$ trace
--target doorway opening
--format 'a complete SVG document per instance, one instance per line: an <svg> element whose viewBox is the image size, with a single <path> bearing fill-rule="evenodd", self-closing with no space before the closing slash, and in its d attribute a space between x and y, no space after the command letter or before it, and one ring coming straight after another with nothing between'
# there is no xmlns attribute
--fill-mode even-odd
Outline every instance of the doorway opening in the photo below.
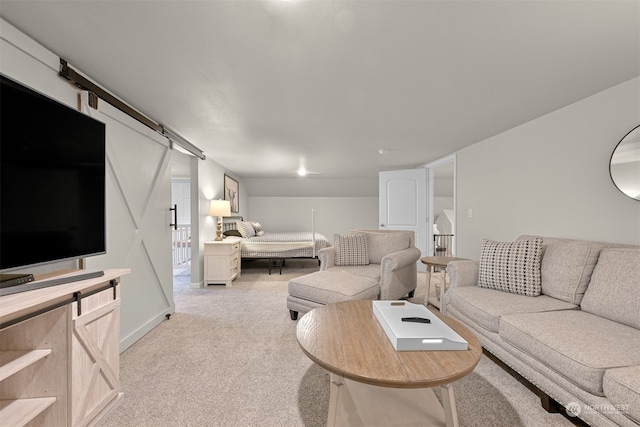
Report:
<svg viewBox="0 0 640 427"><path fill-rule="evenodd" d="M182 289L187 289L191 283L192 235L191 202L191 156L184 154L178 150L173 151L171 161L171 206L176 209L172 214L172 221L175 225L171 228L172 238L172 258L174 293Z"/></svg>
<svg viewBox="0 0 640 427"><path fill-rule="evenodd" d="M429 256L443 256L452 257L456 256L456 211L455 180L455 155L451 155L427 165L429 172L429 199L428 203L430 223L428 227L429 235Z"/></svg>
<svg viewBox="0 0 640 427"><path fill-rule="evenodd" d="M176 210L174 214L175 225L172 229L172 252L173 276L185 276L190 277L191 273L191 231L190 198L190 180L187 178L172 178L172 205Z"/></svg>

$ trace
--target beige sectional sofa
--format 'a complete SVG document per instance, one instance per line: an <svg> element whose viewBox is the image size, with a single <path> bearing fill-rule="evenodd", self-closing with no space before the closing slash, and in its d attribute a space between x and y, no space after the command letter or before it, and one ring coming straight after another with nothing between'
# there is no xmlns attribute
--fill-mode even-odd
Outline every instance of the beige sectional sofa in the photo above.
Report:
<svg viewBox="0 0 640 427"><path fill-rule="evenodd" d="M484 254L479 261L453 261L446 268L452 283L443 298L443 311L448 315L460 320L475 332L485 349L500 359L543 392L543 401L548 396L566 408L569 416L577 416L589 424L599 426L637 426L640 422L640 246L624 245L543 237L539 261L541 290L539 296L528 296L508 291L478 286L479 274L485 275L489 265ZM530 241L537 236L521 236L517 241Z"/></svg>

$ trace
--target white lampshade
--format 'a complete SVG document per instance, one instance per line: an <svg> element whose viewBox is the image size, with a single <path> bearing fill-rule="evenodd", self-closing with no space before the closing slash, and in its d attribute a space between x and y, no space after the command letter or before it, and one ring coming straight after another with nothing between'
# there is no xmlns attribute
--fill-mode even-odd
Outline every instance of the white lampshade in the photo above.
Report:
<svg viewBox="0 0 640 427"><path fill-rule="evenodd" d="M226 216L230 216L231 212L231 208L230 201L226 200L210 200L210 208L209 215L212 216L222 217Z"/></svg>

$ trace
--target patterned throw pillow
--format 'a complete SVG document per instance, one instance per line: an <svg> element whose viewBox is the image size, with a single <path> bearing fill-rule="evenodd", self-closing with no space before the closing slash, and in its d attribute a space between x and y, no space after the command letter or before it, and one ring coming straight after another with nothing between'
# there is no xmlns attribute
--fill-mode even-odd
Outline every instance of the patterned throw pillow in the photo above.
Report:
<svg viewBox="0 0 640 427"><path fill-rule="evenodd" d="M261 236L264 235L264 232L260 223L258 222L253 222L251 223L255 231L255 235L257 236Z"/></svg>
<svg viewBox="0 0 640 427"><path fill-rule="evenodd" d="M242 237L246 238L255 236L255 230L251 222L247 221L236 221L236 227L242 236Z"/></svg>
<svg viewBox="0 0 640 427"><path fill-rule="evenodd" d="M367 241L367 235L364 233L352 233L347 236L343 236L336 234L334 236L335 258L335 266L369 265L369 259Z"/></svg>
<svg viewBox="0 0 640 427"><path fill-rule="evenodd" d="M479 270L479 286L528 296L538 296L541 292L541 266L542 238L538 238L531 240L522 240L514 242L500 242L483 239Z"/></svg>

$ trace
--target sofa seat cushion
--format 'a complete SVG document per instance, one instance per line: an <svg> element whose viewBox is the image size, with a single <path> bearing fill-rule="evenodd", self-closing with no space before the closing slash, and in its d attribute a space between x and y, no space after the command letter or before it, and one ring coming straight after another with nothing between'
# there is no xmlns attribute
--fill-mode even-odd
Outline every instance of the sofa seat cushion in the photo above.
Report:
<svg viewBox="0 0 640 427"><path fill-rule="evenodd" d="M516 313L539 312L555 310L568 310L577 308L578 306L542 295L536 297L532 297L475 286L466 286L458 288L452 288L448 290L446 300L453 306L483 327L491 332L498 333L499 329L500 317L505 314Z"/></svg>
<svg viewBox="0 0 640 427"><path fill-rule="evenodd" d="M352 275L344 272L334 271L320 271L298 277L290 280L288 284L288 292L290 296L325 304L352 300L377 299L379 294L379 288L378 281L374 279L362 276Z"/></svg>
<svg viewBox="0 0 640 427"><path fill-rule="evenodd" d="M607 248L602 250L581 303L581 309L585 311L635 328L640 329L640 316L637 311L640 306L640 249Z"/></svg>
<svg viewBox="0 0 640 427"><path fill-rule="evenodd" d="M369 278L374 279L378 282L380 281L381 268L380 264L370 264L363 266L338 266L330 267L325 271L338 272L342 272L350 274Z"/></svg>
<svg viewBox="0 0 640 427"><path fill-rule="evenodd" d="M604 396L603 385L603 376L608 368L640 364L640 330L579 310L564 310L541 313L510 314L501 317L499 335L504 341L527 354L560 374L579 387L597 396Z"/></svg>
<svg viewBox="0 0 640 427"><path fill-rule="evenodd" d="M607 370L604 375L603 386L605 395L616 409L623 413L628 417L640 424L640 365L624 367Z"/></svg>

